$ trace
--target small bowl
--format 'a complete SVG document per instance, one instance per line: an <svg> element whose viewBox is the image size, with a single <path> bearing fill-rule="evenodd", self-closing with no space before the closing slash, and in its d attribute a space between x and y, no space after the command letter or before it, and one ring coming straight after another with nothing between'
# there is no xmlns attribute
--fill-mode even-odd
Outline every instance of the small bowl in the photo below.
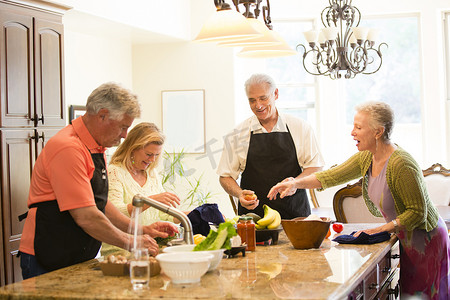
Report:
<svg viewBox="0 0 450 300"><path fill-rule="evenodd" d="M286 234L295 249L302 249L319 248L326 235L328 232L331 222L329 217L321 217L321 221L317 220L304 220L304 217L300 217L289 220L281 220L281 223Z"/></svg>
<svg viewBox="0 0 450 300"><path fill-rule="evenodd" d="M156 258L160 264L162 272L168 276L174 284L195 283L200 281L200 278L208 271L213 255L202 251L194 252L183 252L181 255L179 252L169 253L163 253L156 256Z"/></svg>
<svg viewBox="0 0 450 300"><path fill-rule="evenodd" d="M279 233L284 229L280 227L279 228L273 229L257 229L256 232L256 242L262 242L272 239L272 244L277 246L278 242Z"/></svg>
<svg viewBox="0 0 450 300"><path fill-rule="evenodd" d="M193 251L193 250L196 245L192 244L186 244L182 245L178 245L169 247L166 247L163 251L164 253L185 252L199 252L212 254L213 256L210 266L208 270L209 271L215 270L221 261L223 257L224 252L226 249L213 250L197 251Z"/></svg>
<svg viewBox="0 0 450 300"><path fill-rule="evenodd" d="M246 245L241 246L231 247L231 249L225 251L224 254L225 254L229 257L235 257L237 254L242 253L242 256L245 257L245 253Z"/></svg>

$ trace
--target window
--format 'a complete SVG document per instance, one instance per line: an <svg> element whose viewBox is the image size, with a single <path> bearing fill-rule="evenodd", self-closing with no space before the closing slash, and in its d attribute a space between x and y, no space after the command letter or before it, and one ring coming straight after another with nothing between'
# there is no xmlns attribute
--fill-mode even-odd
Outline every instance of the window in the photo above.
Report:
<svg viewBox="0 0 450 300"><path fill-rule="evenodd" d="M346 124L350 126L353 124L353 117L355 113L354 107L360 103L373 100L386 102L392 107L395 113L395 123L392 140L419 160L422 158L422 145L421 80L419 38L419 22L417 16L409 16L369 19L363 19L360 26L376 28L381 30L380 42L387 42L388 48L382 47L383 63L378 73L367 75L357 75L353 80L341 80L344 87L340 96L346 102Z"/></svg>
<svg viewBox="0 0 450 300"><path fill-rule="evenodd" d="M446 12L444 15L444 25L445 45L446 66L446 70L447 96L447 100L449 100L450 102L450 12Z"/></svg>

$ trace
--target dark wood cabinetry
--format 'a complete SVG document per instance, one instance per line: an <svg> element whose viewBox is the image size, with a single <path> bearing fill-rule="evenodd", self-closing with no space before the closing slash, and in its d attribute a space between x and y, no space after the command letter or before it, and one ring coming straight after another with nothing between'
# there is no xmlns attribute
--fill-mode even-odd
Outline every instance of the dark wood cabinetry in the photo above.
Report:
<svg viewBox="0 0 450 300"><path fill-rule="evenodd" d="M27 211L27 200L32 170L34 162L48 139L66 125L66 113L64 97L63 31L62 14L68 7L56 6L47 1L33 0L28 6L26 1L12 1L0 0L0 96L1 104L0 108L1 170L1 200L0 211L2 219L0 240L1 244L0 249L0 286L22 280L21 271L17 254L24 222L19 222L18 216Z"/></svg>
<svg viewBox="0 0 450 300"><path fill-rule="evenodd" d="M398 299L399 293L398 280L399 282L399 242L397 241L387 253L381 257L374 267L370 269L363 279L353 290L348 296L347 299L352 300L370 300L374 299L381 300L393 300Z"/></svg>

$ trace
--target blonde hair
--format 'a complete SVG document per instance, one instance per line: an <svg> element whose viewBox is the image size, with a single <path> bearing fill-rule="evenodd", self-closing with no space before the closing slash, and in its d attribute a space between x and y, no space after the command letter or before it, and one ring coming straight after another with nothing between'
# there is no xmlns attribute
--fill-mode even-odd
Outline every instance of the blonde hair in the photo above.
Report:
<svg viewBox="0 0 450 300"><path fill-rule="evenodd" d="M138 100L137 95L133 94L130 90L126 89L118 84L116 83L110 82L101 85L92 92L87 99L86 108L87 113L93 115L97 114L101 108L108 109L111 119L116 120L122 119L125 113L134 119L140 117L140 106Z"/></svg>
<svg viewBox="0 0 450 300"><path fill-rule="evenodd" d="M391 107L387 103L375 101L370 101L361 104L355 107L357 112L364 112L370 115L369 125L373 130L383 127L384 131L382 137L384 141L389 141L393 129L394 123L394 113Z"/></svg>
<svg viewBox="0 0 450 300"><path fill-rule="evenodd" d="M124 140L118 147L112 156L110 164L122 166L130 170L132 169L132 153L136 150L142 149L146 146L150 144L163 145L165 140L164 136L157 126L153 123L143 122L138 124L130 130L127 136ZM152 169L158 165L160 159L159 155L154 162L150 163L148 168Z"/></svg>

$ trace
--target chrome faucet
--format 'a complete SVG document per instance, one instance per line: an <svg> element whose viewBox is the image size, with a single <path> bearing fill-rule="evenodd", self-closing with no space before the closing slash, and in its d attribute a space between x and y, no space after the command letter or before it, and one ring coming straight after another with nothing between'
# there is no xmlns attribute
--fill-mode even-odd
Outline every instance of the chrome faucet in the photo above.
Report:
<svg viewBox="0 0 450 300"><path fill-rule="evenodd" d="M175 208L159 202L150 198L138 194L133 197L132 203L134 207L141 207L146 204L159 210L172 216L176 217L180 221L184 228L184 236L183 238L186 244L193 244L193 234L192 225L188 217L184 213L179 210Z"/></svg>

